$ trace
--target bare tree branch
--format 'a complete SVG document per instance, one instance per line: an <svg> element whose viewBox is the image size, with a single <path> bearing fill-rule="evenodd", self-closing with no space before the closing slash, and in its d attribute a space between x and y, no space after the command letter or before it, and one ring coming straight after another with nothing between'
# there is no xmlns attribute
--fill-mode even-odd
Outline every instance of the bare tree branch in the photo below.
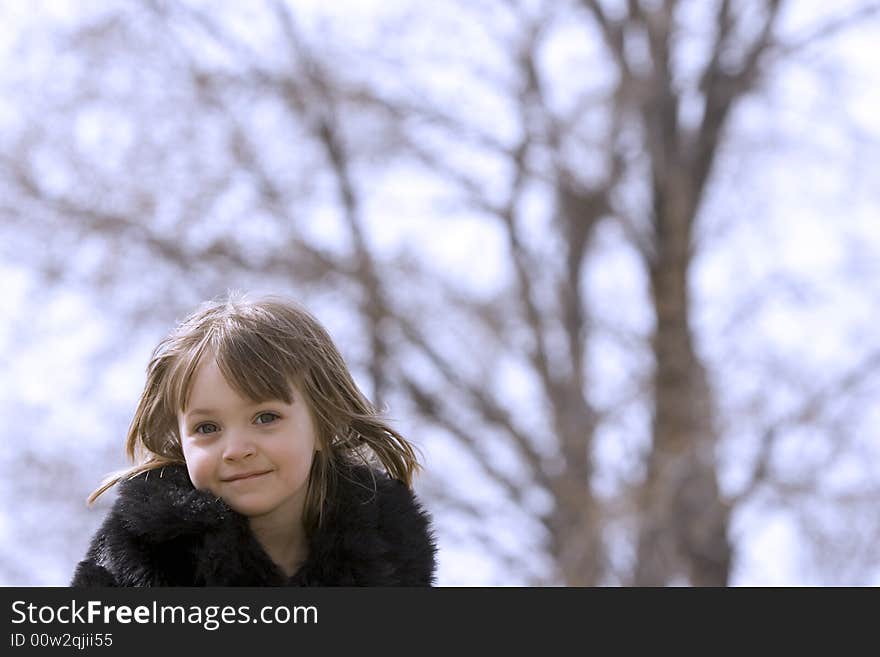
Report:
<svg viewBox="0 0 880 657"><path fill-rule="evenodd" d="M778 487L782 485L771 469L772 462L776 447L786 431L799 426L807 426L815 423L822 414L825 406L849 394L866 380L877 375L880 370L880 349L859 362L856 366L831 383L806 398L797 409L778 419L764 429L759 448L750 477L738 492L729 497L729 504L734 505L743 504L765 485ZM788 485L790 493L793 488Z"/></svg>

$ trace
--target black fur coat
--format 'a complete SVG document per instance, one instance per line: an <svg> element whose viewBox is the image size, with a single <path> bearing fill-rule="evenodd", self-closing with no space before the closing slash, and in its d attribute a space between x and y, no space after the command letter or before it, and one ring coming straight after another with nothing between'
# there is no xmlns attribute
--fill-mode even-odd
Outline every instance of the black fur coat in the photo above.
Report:
<svg viewBox="0 0 880 657"><path fill-rule="evenodd" d="M324 523L309 539L309 556L294 575L288 578L271 560L253 534L246 519L213 494L193 488L185 466L164 466L119 484L119 494L104 523L93 538L85 559L78 564L70 586L84 587L107 586L429 586L434 584L436 549L429 516L404 484L360 465L340 472L335 500L324 508Z"/></svg>

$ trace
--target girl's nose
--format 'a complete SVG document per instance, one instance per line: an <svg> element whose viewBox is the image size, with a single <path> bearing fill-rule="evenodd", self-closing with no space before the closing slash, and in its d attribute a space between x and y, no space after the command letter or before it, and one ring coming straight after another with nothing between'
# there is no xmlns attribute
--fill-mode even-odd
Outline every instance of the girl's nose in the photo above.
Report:
<svg viewBox="0 0 880 657"><path fill-rule="evenodd" d="M226 436L223 453L224 460L233 461L243 459L255 453L255 447L248 431L228 431Z"/></svg>

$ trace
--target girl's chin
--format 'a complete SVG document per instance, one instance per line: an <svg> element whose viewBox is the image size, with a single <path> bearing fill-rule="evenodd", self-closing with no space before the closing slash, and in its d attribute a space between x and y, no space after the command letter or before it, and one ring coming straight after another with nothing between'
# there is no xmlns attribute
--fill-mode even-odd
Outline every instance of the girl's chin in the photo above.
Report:
<svg viewBox="0 0 880 657"><path fill-rule="evenodd" d="M229 507L239 514L250 517L264 515L272 510L272 506L264 502L261 503L259 500L248 500L227 496L223 498Z"/></svg>

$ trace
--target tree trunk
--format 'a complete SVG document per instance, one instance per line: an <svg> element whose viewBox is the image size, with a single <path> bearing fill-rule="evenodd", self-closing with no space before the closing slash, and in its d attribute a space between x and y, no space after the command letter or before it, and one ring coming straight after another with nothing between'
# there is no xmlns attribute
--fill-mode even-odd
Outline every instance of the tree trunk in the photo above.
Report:
<svg viewBox="0 0 880 657"><path fill-rule="evenodd" d="M659 193L655 207L656 253L650 269L652 299L656 322L652 345L655 360L652 444L641 494L641 512L634 583L640 586L661 586L685 579L692 585L724 586L728 583L732 548L727 537L729 510L721 498L717 481L715 451L718 437L714 424L713 396L706 372L695 349L689 320L690 300L688 285L690 258L690 228L696 208L685 177L669 172Z"/></svg>
<svg viewBox="0 0 880 657"><path fill-rule="evenodd" d="M554 391L554 422L564 460L564 470L549 480L555 506L546 522L551 538L550 553L555 556L558 580L566 586L594 586L601 583L606 561L601 512L591 486L593 470L592 447L596 418L584 399L581 389L573 385L564 385Z"/></svg>
<svg viewBox="0 0 880 657"><path fill-rule="evenodd" d="M588 484L567 467L563 474L552 481L552 485L555 507L547 523L551 536L550 553L554 555L557 572L555 579L565 586L574 587L600 585L605 565L601 515L597 504Z"/></svg>

